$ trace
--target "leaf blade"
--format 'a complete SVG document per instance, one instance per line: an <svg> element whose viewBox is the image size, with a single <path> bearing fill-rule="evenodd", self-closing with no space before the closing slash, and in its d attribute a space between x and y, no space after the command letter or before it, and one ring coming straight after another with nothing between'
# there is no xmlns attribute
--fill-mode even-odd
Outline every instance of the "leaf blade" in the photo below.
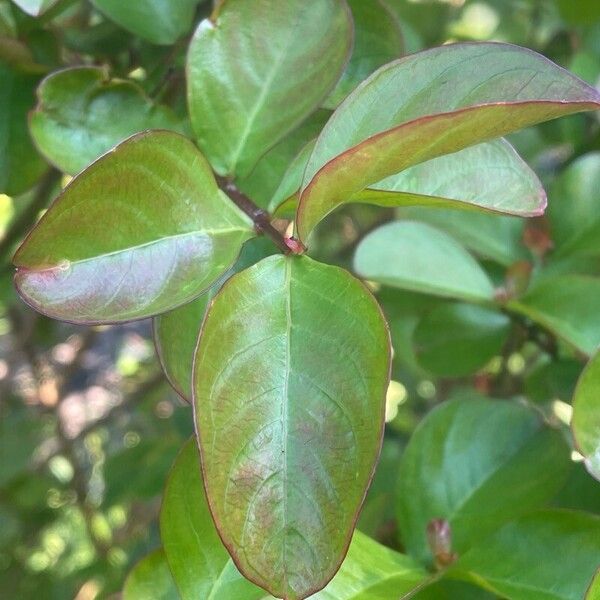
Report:
<svg viewBox="0 0 600 600"><path fill-rule="evenodd" d="M341 269L316 263L306 257L294 258L271 257L230 279L217 296L205 320L195 360L194 405L208 498L218 529L242 573L275 595L302 599L324 587L340 565L378 453L383 426L384 398L389 376L389 334L378 308L362 285ZM343 293L348 304L339 317L339 308L326 299ZM336 371L319 372L327 360L336 363ZM367 421L358 419L360 405L365 412L376 413ZM368 378L349 388L343 383L368 374ZM220 356L229 356L224 373ZM350 365L339 364L340 352ZM253 386L242 385L251 374ZM327 314L327 320L318 317L320 310ZM351 334L348 320L355 324ZM274 360L278 369L269 368ZM341 490L342 480L349 484Z"/></svg>

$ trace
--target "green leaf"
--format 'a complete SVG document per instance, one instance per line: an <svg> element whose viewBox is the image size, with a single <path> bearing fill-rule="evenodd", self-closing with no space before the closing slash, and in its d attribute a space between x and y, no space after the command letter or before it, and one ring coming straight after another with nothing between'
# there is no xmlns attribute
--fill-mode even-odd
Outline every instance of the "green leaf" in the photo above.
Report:
<svg viewBox="0 0 600 600"><path fill-rule="evenodd" d="M37 17L41 15L51 8L59 2L59 0L13 0L14 3L25 12L33 17Z"/></svg>
<svg viewBox="0 0 600 600"><path fill-rule="evenodd" d="M497 311L467 304L452 303L441 305L426 314L417 327L413 340L417 356L421 365L430 372L438 376L449 377L459 377L472 374L484 366L496 355L500 353L509 336L511 320L507 316Z"/></svg>
<svg viewBox="0 0 600 600"><path fill-rule="evenodd" d="M191 44L188 59L188 95L191 119L200 146L216 171L222 175L247 176L261 156L316 109L338 80L350 51L353 25L344 0L289 0L285 2L278 0L228 0L219 4L213 18L201 22Z"/></svg>
<svg viewBox="0 0 600 600"><path fill-rule="evenodd" d="M549 358L542 360L527 376L524 382L526 395L530 400L541 403L559 399L565 402L570 402L574 392L576 383L583 367L579 361L568 358Z"/></svg>
<svg viewBox="0 0 600 600"><path fill-rule="evenodd" d="M352 202L366 202L382 206L402 206L421 205L431 207L447 207L465 210L480 210L524 216L540 216L546 207L546 194L538 178L507 141L501 139L466 148L451 155L443 156L416 165L375 184L351 197Z"/></svg>
<svg viewBox="0 0 600 600"><path fill-rule="evenodd" d="M399 210L401 216L413 220L422 221L442 230L459 240L468 249L485 259L493 260L503 266L509 267L515 262L529 258L522 241L525 221L515 217L496 214L459 211L451 209L437 208L433 210L429 207L410 207Z"/></svg>
<svg viewBox="0 0 600 600"><path fill-rule="evenodd" d="M0 149L0 193L5 193L9 195L18 195L30 189L47 169L47 165L36 152L30 137L27 124L27 114L34 104L34 90L38 79L29 75L21 74L9 69L0 62L0 80L2 84L0 88Z"/></svg>
<svg viewBox="0 0 600 600"><path fill-rule="evenodd" d="M589 362L580 377L574 394L573 403L572 431L579 450L585 458L585 463L588 470L596 479L600 479L600 353L597 353Z"/></svg>
<svg viewBox="0 0 600 600"><path fill-rule="evenodd" d="M124 2L120 0L92 0L93 4L110 19L122 27L138 36L155 44L164 45L172 44L189 31L192 26L196 7L200 0L178 0L174 2L170 0L135 0L135 2Z"/></svg>
<svg viewBox="0 0 600 600"><path fill-rule="evenodd" d="M166 486L160 517L161 537L167 561L174 578L182 600L212 599L217 600L257 600L264 597L265 592L243 578L239 573L217 534L207 503L201 476L199 456L195 440L190 440L183 448L173 467Z"/></svg>
<svg viewBox="0 0 600 600"><path fill-rule="evenodd" d="M425 224L411 221L400 221L386 224L365 237L358 246L354 259L354 269L363 278L394 287L419 292L474 301L491 301L494 296L494 289L491 281L472 256L455 240L443 232Z"/></svg>
<svg viewBox="0 0 600 600"><path fill-rule="evenodd" d="M175 390L185 399L191 402L192 396L192 371L194 354L203 319L208 305L222 284L232 275L254 264L263 258L275 253L277 249L271 241L264 237L252 239L245 244L239 258L232 269L226 273L213 285L209 291L192 302L172 311L155 317L154 322L154 337L157 353L163 369L169 381Z"/></svg>
<svg viewBox="0 0 600 600"><path fill-rule="evenodd" d="M521 518L507 525L487 538L482 538L450 569L449 576L469 579L508 600L579 600L584 597L586 590L600 563L600 518L586 513L556 510L543 510Z"/></svg>
<svg viewBox="0 0 600 600"><path fill-rule="evenodd" d="M562 275L541 279L521 298L511 302L507 305L510 309L525 315L548 329L586 355L592 355L600 344L600 314L597 309L600 304L600 278L578 275Z"/></svg>
<svg viewBox="0 0 600 600"><path fill-rule="evenodd" d="M162 549L158 549L148 555L138 562L127 577L123 591L123 600L178 600L179 597Z"/></svg>
<svg viewBox="0 0 600 600"><path fill-rule="evenodd" d="M452 530L453 550L462 553L484 536L504 523L549 501L560 488L567 475L570 463L568 446L559 432L546 428L537 413L515 402L473 398L466 400L454 400L440 405L427 416L412 436L401 462L399 476L397 515L403 541L410 553L423 561L430 562L432 558L426 539L427 524L433 519L446 519Z"/></svg>
<svg viewBox="0 0 600 600"><path fill-rule="evenodd" d="M15 282L22 297L37 310L52 317L74 322L104 323L138 319L167 311L192 300L205 290L232 265L245 241L254 235L250 221L218 188L208 164L189 140L171 132L148 132L134 136L100 159L70 183L37 224L15 255L14 262L17 268Z"/></svg>
<svg viewBox="0 0 600 600"><path fill-rule="evenodd" d="M414 165L546 120L580 111L600 108L600 93L596 90L533 51L510 45L491 43L446 45L403 58L381 68L350 95L334 114L321 134L306 170L297 219L297 230L302 239L306 239L316 224L339 205L374 183Z"/></svg>
<svg viewBox="0 0 600 600"><path fill-rule="evenodd" d="M598 208L600 201L600 151L585 155L574 162L559 176L550 189L551 202L548 213L551 237L556 247L557 256L600 256L598 241L600 234L600 215Z"/></svg>
<svg viewBox="0 0 600 600"><path fill-rule="evenodd" d="M37 146L46 157L62 171L74 175L82 170L107 151L133 134L148 129L168 129L185 134L185 128L179 118L167 107L154 104L137 85L129 81L109 79L104 69L91 67L78 67L57 72L45 79L37 90L38 105L32 115L30 123L31 132Z"/></svg>
<svg viewBox="0 0 600 600"><path fill-rule="evenodd" d="M378 68L394 59L399 58L403 52L403 40L401 28L396 16L381 0L348 0L348 4L351 10L354 24L354 45L351 57L341 78L325 103L325 107L333 109L359 84Z"/></svg>
<svg viewBox="0 0 600 600"><path fill-rule="evenodd" d="M323 590L312 596L310 600L379 600L396 599L400 595L411 591L421 585L427 576L427 572L417 563L410 558L383 546L356 530L346 558L336 576Z"/></svg>
<svg viewBox="0 0 600 600"><path fill-rule="evenodd" d="M358 513L373 472L381 441L390 362L389 333L378 305L363 285L344 270L315 262L307 257L287 257L273 256L232 277L217 295L205 319L195 360L194 393L197 426L210 506L221 535L244 574L275 595L293 600L304 598L324 587L336 572L347 549Z"/></svg>

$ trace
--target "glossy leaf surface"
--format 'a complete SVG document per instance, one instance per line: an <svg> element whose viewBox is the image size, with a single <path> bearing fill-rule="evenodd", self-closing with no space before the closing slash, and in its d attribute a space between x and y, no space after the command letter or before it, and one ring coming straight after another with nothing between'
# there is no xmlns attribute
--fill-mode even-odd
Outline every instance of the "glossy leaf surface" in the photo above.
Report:
<svg viewBox="0 0 600 600"><path fill-rule="evenodd" d="M586 513L572 511L544 510L521 518L507 525L472 547L451 569L452 576L459 575L473 580L500 596L512 600L579 600L583 598L600 562L600 518Z"/></svg>
<svg viewBox="0 0 600 600"><path fill-rule="evenodd" d="M578 275L563 275L543 279L533 285L522 298L508 304L510 308L527 316L545 327L580 351L588 355L593 354L600 344L600 313L597 309L600 304L600 278Z"/></svg>
<svg viewBox="0 0 600 600"><path fill-rule="evenodd" d="M36 309L52 317L75 322L111 322L138 319L167 311L193 299L206 289L233 264L245 240L253 236L250 222L218 188L208 164L188 139L170 132L150 132L134 136L100 159L70 183L34 228L15 255L15 282L23 298Z"/></svg>
<svg viewBox="0 0 600 600"><path fill-rule="evenodd" d="M382 0L348 0L348 4L351 10L354 24L354 44L351 57L341 78L334 90L326 100L325 107L333 109L358 85L379 67L401 56L403 51L403 39L400 25L395 15Z"/></svg>
<svg viewBox="0 0 600 600"><path fill-rule="evenodd" d="M171 471L164 494L160 518L161 536L165 554L182 600L196 600L200 598L212 598L216 600L257 600L265 596L265 592L252 584L241 576L222 543L215 528L206 499L202 480L198 450L195 440L190 440L181 451Z"/></svg>
<svg viewBox="0 0 600 600"><path fill-rule="evenodd" d="M200 0L178 0L174 2L167 0L135 0L135 2L124 2L120 0L92 0L93 4L108 17L119 25L144 39L156 44L172 44L189 31L192 25L196 7Z"/></svg>
<svg viewBox="0 0 600 600"><path fill-rule="evenodd" d="M193 359L203 319L208 305L224 281L234 274L254 264L263 258L275 253L277 249L272 242L266 238L255 238L245 243L239 258L231 269L204 294L192 302L172 311L155 317L154 322L154 338L157 351L162 367L169 381L174 388L182 397L191 402L192 398L192 375Z"/></svg>
<svg viewBox="0 0 600 600"><path fill-rule="evenodd" d="M549 501L560 488L566 478L570 464L568 447L560 433L544 427L539 416L524 406L513 402L472 398L444 403L432 411L415 431L403 456L398 477L397 514L403 542L413 556L427 562L432 560L426 537L427 524L433 519L441 518L448 521L452 530L453 550L462 553L488 533L504 523Z"/></svg>
<svg viewBox="0 0 600 600"><path fill-rule="evenodd" d="M135 566L127 577L123 591L123 600L175 600L179 599L178 593L174 583L162 549L158 549L142 559Z"/></svg>
<svg viewBox="0 0 600 600"><path fill-rule="evenodd" d="M218 529L242 573L275 595L291 599L305 598L325 586L342 562L380 447L390 360L389 335L379 308L364 286L342 269L313 262L310 258L277 256L266 259L230 279L217 296L205 319L194 367L194 404L208 498Z"/></svg>
<svg viewBox="0 0 600 600"><path fill-rule="evenodd" d="M600 479L600 353L597 353L591 360L581 375L574 394L573 405L572 429L579 450L586 459L586 466L588 470L596 479Z"/></svg>
<svg viewBox="0 0 600 600"><path fill-rule="evenodd" d="M586 593L585 600L600 600L600 569L594 577Z"/></svg>
<svg viewBox="0 0 600 600"><path fill-rule="evenodd" d="M323 217L358 192L374 183L414 165L546 120L580 111L600 108L600 93L535 52L507 44L481 43L446 45L403 58L379 69L339 107L320 136L305 173L297 226L300 235L304 240Z"/></svg>
<svg viewBox="0 0 600 600"><path fill-rule="evenodd" d="M46 164L37 153L30 138L27 123L27 113L35 104L34 93L37 78L14 71L0 63L0 142L0 193L6 193L10 195L18 195L30 189L47 168Z"/></svg>
<svg viewBox="0 0 600 600"><path fill-rule="evenodd" d="M428 225L412 221L400 221L384 225L365 237L358 246L354 260L354 270L363 278L394 287L419 292L474 301L492 300L494 293L492 282L475 260L458 242L443 232Z"/></svg>
<svg viewBox="0 0 600 600"><path fill-rule="evenodd" d="M325 96L337 82L349 54L352 36L351 18L345 2L338 0L289 0L285 2L278 0L228 0L219 4L212 19L201 22L191 44L188 57L188 96L191 119L200 146L216 171L222 175L246 176L261 156L318 107Z"/></svg>
<svg viewBox="0 0 600 600"><path fill-rule="evenodd" d="M413 338L416 354L421 365L430 372L438 376L451 377L465 376L475 372L501 351L510 334L510 319L502 313L482 307L466 304L443 304L429 312L420 321Z"/></svg>
<svg viewBox="0 0 600 600"><path fill-rule="evenodd" d="M30 122L31 132L37 146L44 155L63 172L73 175L82 170L107 151L132 135L147 129L168 129L184 133L185 129L181 121L169 108L154 104L135 83L121 80L111 80L103 69L82 67L64 70L51 75L44 80L38 89L38 105L32 115Z"/></svg>

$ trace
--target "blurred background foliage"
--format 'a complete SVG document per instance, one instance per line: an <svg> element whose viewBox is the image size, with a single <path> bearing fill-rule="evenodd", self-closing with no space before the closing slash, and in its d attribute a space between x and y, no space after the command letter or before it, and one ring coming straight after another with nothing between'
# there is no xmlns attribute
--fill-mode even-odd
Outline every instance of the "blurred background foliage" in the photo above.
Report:
<svg viewBox="0 0 600 600"><path fill-rule="evenodd" d="M27 116L36 104L35 89L47 74L67 66L98 65L113 77L136 83L148 97L170 107L184 130L188 125L185 104L184 54L196 23L211 11L210 3L191 1L185 14L159 34L134 15L116 20L110 2L74 0L46 2L0 0L0 193L0 264L0 599L104 599L118 593L132 564L160 545L157 520L163 486L175 455L192 432L191 408L168 386L155 356L149 321L118 327L85 328L58 323L33 312L17 298L12 285L11 253L19 240L69 178L51 167L35 148L28 131ZM406 444L422 417L434 406L450 398L473 394L522 399L567 433L573 388L586 360L584 354L561 336L529 320L413 293L376 288L391 326L395 353L392 384L388 396L386 436L381 461L358 527L390 547L401 548L397 520L398 464ZM594 115L576 115L513 135L511 141L544 182L551 202L546 217L526 221L508 217L411 209L396 212L357 205L335 213L319 231L312 254L325 261L349 266L357 244L364 235L387 220L410 216L439 227L463 241L507 295L526 287L531 279L549 282L549 295L563 277L600 277L600 216L600 126ZM600 3L596 0L381 0L402 33L404 54L454 40L500 40L534 48L594 85L600 81ZM329 115L325 107L298 138L268 155L241 187L250 195L270 199L296 152L318 131ZM600 487L586 472L575 450L552 505L600 513ZM594 318L600 299L583 291L576 306L560 315L600 339L599 317ZM37 18L30 15L43 5L46 10Z"/></svg>

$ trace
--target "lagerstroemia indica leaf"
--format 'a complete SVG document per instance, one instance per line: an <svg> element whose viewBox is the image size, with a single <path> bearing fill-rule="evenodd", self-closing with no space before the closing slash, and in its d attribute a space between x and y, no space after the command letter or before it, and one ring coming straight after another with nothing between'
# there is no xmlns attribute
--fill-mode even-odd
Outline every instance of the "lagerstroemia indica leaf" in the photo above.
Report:
<svg viewBox="0 0 600 600"><path fill-rule="evenodd" d="M205 290L233 264L244 242L254 235L251 222L218 188L208 164L190 141L176 133L156 131L135 135L98 160L69 184L30 233L13 258L16 268L15 282L22 297L37 310L55 318L76 322L104 323L138 319L167 311L192 300Z"/></svg>
<svg viewBox="0 0 600 600"><path fill-rule="evenodd" d="M297 230L304 240L324 216L368 186L411 166L511 132L530 125L571 113L600 108L600 92L533 51L506 44L490 43L446 45L403 58L381 68L355 90L338 108L320 135L306 170L297 217Z"/></svg>
<svg viewBox="0 0 600 600"><path fill-rule="evenodd" d="M394 287L424 293L473 301L492 301L494 294L494 288L490 279L474 258L455 240L447 234L429 225L413 221L400 221L386 224L366 236L358 246L354 259L354 270L363 278Z"/></svg>
<svg viewBox="0 0 600 600"><path fill-rule="evenodd" d="M304 598L324 587L336 572L343 558L380 449L390 364L389 332L378 306L364 286L345 271L301 257L273 256L232 277L216 296L204 322L194 366L194 408L208 499L219 532L243 574L276 596L294 600Z"/></svg>
<svg viewBox="0 0 600 600"><path fill-rule="evenodd" d="M580 377L574 394L573 407L572 429L578 448L585 458L585 463L588 470L595 478L600 480L600 353L597 353L590 361Z"/></svg>
<svg viewBox="0 0 600 600"><path fill-rule="evenodd" d="M228 0L219 4L212 18L201 22L190 46L188 60L188 96L191 119L199 145L217 172L222 175L246 176L261 156L318 107L320 103L339 78L350 52L352 36L352 23L348 8L343 0L252 0Z"/></svg>
<svg viewBox="0 0 600 600"><path fill-rule="evenodd" d="M368 203L383 206L394 207L411 206L444 207L466 210L514 214L521 216L540 215L546 206L546 194L539 179L506 140L501 139L472 146L452 154L435 158L409 168L372 185L349 198L348 202ZM275 206L299 190L313 144L305 149L290 168L281 186L273 200Z"/></svg>
<svg viewBox="0 0 600 600"><path fill-rule="evenodd" d="M137 85L130 81L110 80L103 69L91 67L79 67L56 72L45 79L38 88L38 104L30 119L30 130L36 144L42 153L63 172L75 175L107 151L133 134L149 129L169 129L185 134L183 122L167 107L154 104Z"/></svg>

